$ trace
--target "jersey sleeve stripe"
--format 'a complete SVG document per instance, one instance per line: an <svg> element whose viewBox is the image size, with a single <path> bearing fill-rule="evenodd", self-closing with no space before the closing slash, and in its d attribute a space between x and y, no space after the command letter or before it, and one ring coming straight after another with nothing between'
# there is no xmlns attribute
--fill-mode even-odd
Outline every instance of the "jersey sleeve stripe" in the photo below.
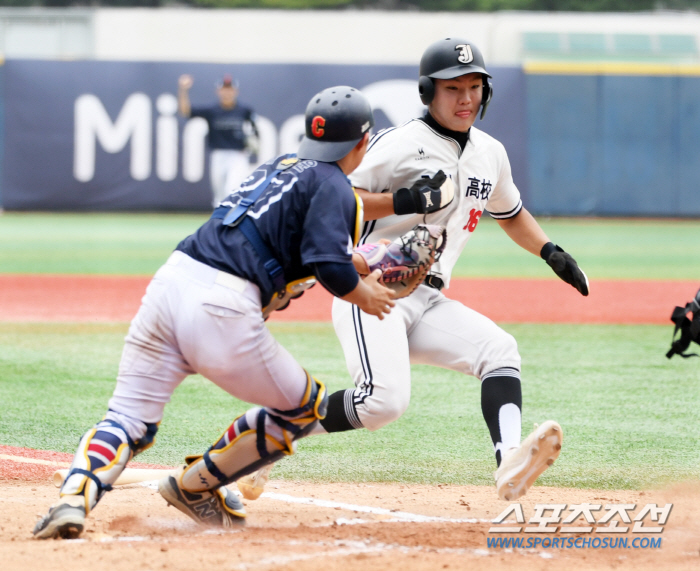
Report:
<svg viewBox="0 0 700 571"><path fill-rule="evenodd" d="M385 135L397 129L405 126L412 122L420 120L418 119L411 119L400 125L383 129L379 131L371 137L368 147L368 152L377 141Z"/></svg>
<svg viewBox="0 0 700 571"><path fill-rule="evenodd" d="M509 211L502 213L496 213L488 211L491 217L495 219L507 219L512 218L518 214L523 207L522 200L519 200L515 208L514 208Z"/></svg>
<svg viewBox="0 0 700 571"><path fill-rule="evenodd" d="M396 129L396 127L391 127L382 130L372 136L367 149L369 151L378 140L388 133Z"/></svg>

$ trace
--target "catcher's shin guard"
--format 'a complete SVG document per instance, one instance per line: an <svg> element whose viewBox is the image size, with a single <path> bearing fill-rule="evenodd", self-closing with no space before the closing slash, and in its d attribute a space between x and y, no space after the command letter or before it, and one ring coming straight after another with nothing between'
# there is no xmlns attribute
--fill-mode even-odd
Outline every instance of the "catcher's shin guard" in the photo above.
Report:
<svg viewBox="0 0 700 571"><path fill-rule="evenodd" d="M62 499L72 496L82 496L86 516L92 510L106 492L112 489L112 485L117 479L133 456L151 446L158 428L157 424L146 424L146 434L136 442L132 439L122 425L112 419L105 419L97 424L82 437L72 463L71 467L62 487L60 493ZM72 498L70 504L75 502Z"/></svg>
<svg viewBox="0 0 700 571"><path fill-rule="evenodd" d="M236 419L213 446L203 456L192 456L187 458L187 465L179 480L183 490L193 493L212 490L235 481L283 457L294 453L294 441L307 435L319 420L325 417L327 402L326 387L307 373L307 389L299 407L289 411L281 411L274 409L252 409Z"/></svg>

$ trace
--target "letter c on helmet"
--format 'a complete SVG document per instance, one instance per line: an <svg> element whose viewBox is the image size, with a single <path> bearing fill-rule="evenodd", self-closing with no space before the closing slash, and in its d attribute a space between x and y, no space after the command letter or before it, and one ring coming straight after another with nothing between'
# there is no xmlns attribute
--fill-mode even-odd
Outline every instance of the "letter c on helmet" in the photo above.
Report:
<svg viewBox="0 0 700 571"><path fill-rule="evenodd" d="M319 138L323 136L325 132L324 128L326 120L322 117L317 115L313 118L311 126L311 130L314 136Z"/></svg>

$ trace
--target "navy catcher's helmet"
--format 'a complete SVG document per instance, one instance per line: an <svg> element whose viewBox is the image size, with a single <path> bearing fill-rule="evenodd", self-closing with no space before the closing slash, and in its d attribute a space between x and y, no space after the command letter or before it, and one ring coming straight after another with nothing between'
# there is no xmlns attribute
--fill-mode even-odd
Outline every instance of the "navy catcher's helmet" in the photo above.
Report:
<svg viewBox="0 0 700 571"><path fill-rule="evenodd" d="M486 71L483 56L478 48L467 40L453 37L438 41L430 45L423 54L420 62L419 73L419 90L421 101L428 106L433 100L435 93L434 79L450 79L472 73L481 73L483 78L483 87L480 119L483 119L493 94L491 75Z"/></svg>
<svg viewBox="0 0 700 571"><path fill-rule="evenodd" d="M374 124L371 106L362 93L354 88L346 86L336 86L324 90L313 97L307 106L305 114L305 136L301 142L297 155L301 159L312 159L324 162L334 162L346 156Z"/></svg>

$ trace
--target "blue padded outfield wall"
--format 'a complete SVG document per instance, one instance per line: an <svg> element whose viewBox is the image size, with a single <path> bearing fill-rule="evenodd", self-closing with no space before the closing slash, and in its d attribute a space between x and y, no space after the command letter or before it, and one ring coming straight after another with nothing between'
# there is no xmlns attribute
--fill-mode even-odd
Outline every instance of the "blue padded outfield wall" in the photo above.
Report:
<svg viewBox="0 0 700 571"><path fill-rule="evenodd" d="M191 93L192 105L215 103L215 83L227 72L240 80L241 103L254 107L260 117L261 143L260 160L295 150L303 130L304 106L314 93L330 85L347 84L363 89L375 108L376 130L400 123L423 112L417 93L417 66L323 65L160 63L138 62L7 60L0 70L0 128L5 120L0 143L0 201L9 210L89 211L138 210L179 211L211 209L207 157L201 120L184 120L176 115L177 78L183 73L192 73L195 82ZM603 75L526 73L520 67L492 67L495 95L484 121L475 124L501 141L509 152L515 182L521 190L526 207L536 214L622 216L700 216L700 76Z"/></svg>
<svg viewBox="0 0 700 571"><path fill-rule="evenodd" d="M674 76L544 75L526 75L530 183L528 208L539 214L567 215L700 216L700 77Z"/></svg>
<svg viewBox="0 0 700 571"><path fill-rule="evenodd" d="M321 65L237 65L178 63L8 60L4 66L6 119L4 138L5 155L2 176L3 207L14 210L209 210L211 199L204 142L206 127L201 119L185 120L176 116L177 79L181 73L190 73L195 81L190 95L193 105L216 103L215 85L226 72L240 80L240 102L256 109L261 137L260 159L266 160L284 152L295 152L304 129L303 116L308 99L325 87L344 84L361 88L375 108L376 130L398 124L424 113L417 91L417 66ZM528 184L524 87L524 76L519 68L493 69L500 93L481 125L509 147L515 178L526 195Z"/></svg>

